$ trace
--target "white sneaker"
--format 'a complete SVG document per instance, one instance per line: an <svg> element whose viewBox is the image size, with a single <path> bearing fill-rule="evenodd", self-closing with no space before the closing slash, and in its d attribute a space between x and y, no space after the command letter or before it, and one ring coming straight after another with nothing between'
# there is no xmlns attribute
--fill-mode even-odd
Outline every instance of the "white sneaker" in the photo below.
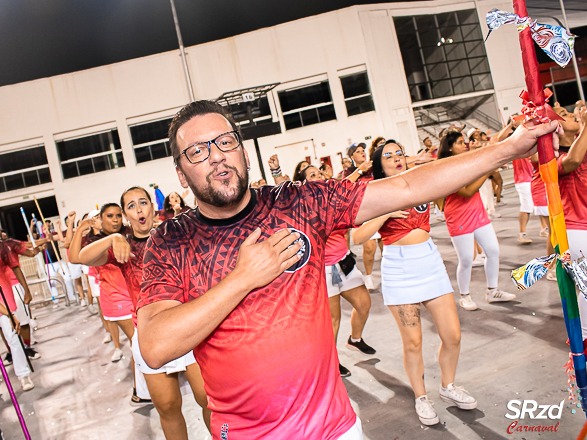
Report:
<svg viewBox="0 0 587 440"><path fill-rule="evenodd" d="M374 290L374 284L372 275L364 275L364 279L365 287L369 290Z"/></svg>
<svg viewBox="0 0 587 440"><path fill-rule="evenodd" d="M31 379L29 375L19 378L23 391L28 391L33 389L35 385L34 384Z"/></svg>
<svg viewBox="0 0 587 440"><path fill-rule="evenodd" d="M95 305L93 304L89 304L87 308L88 312L92 315L94 315L98 314L98 311Z"/></svg>
<svg viewBox="0 0 587 440"><path fill-rule="evenodd" d="M518 240L519 243L523 245L531 244L532 242L532 240L528 237L526 233L519 233Z"/></svg>
<svg viewBox="0 0 587 440"><path fill-rule="evenodd" d="M496 218L500 218L502 217L501 214L496 211L492 211L494 212L488 213L488 216L492 219Z"/></svg>
<svg viewBox="0 0 587 440"><path fill-rule="evenodd" d="M106 344L112 341L111 333L107 332L102 341L105 345Z"/></svg>
<svg viewBox="0 0 587 440"><path fill-rule="evenodd" d="M461 295L461 296L459 300L459 305L463 308L468 311L473 311L478 309L478 308L477 304L473 301L469 293L465 295Z"/></svg>
<svg viewBox="0 0 587 440"><path fill-rule="evenodd" d="M441 386L439 390L441 399L446 402L454 403L458 408L466 410L471 410L477 408L477 403L476 399L469 394L464 388L455 386L451 383L445 388Z"/></svg>
<svg viewBox="0 0 587 440"><path fill-rule="evenodd" d="M488 289L485 295L486 300L488 303L499 302L507 302L515 299L516 295L511 293L505 292L498 289Z"/></svg>
<svg viewBox="0 0 587 440"><path fill-rule="evenodd" d="M549 237L550 233L549 232L549 228L543 228L545 229L541 229L539 235L541 237L545 237L545 238Z"/></svg>
<svg viewBox="0 0 587 440"><path fill-rule="evenodd" d="M416 412L421 423L428 426L434 425L439 423L439 418L434 408L432 403L425 394L415 399L415 406Z"/></svg>
<svg viewBox="0 0 587 440"><path fill-rule="evenodd" d="M84 299L83 298L80 302L80 306L83 307L87 306L87 301Z"/></svg>
<svg viewBox="0 0 587 440"><path fill-rule="evenodd" d="M485 264L485 256L481 254L480 254L473 260L472 267L483 267Z"/></svg>
<svg viewBox="0 0 587 440"><path fill-rule="evenodd" d="M121 360L123 356L123 353L121 349L117 348L114 351L114 352L111 359L112 362L117 362Z"/></svg>
<svg viewBox="0 0 587 440"><path fill-rule="evenodd" d="M552 281L557 281L556 271L548 271L546 277L547 280Z"/></svg>

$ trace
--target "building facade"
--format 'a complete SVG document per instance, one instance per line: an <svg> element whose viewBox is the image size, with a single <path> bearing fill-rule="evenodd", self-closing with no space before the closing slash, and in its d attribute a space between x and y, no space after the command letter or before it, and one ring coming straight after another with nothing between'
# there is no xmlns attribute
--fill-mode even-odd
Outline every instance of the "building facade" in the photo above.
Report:
<svg viewBox="0 0 587 440"><path fill-rule="evenodd" d="M251 179L261 178L260 165L270 177L266 160L273 154L279 154L284 172L291 175L296 162L308 157L313 163L330 162L336 172L341 169L340 158L352 142L368 142L378 136L398 139L411 154L420 148L420 138L428 134L435 136L442 124L473 117L489 127L498 126L520 107L519 93L525 86L515 27L504 27L483 42L487 34L484 15L492 8L511 9L509 1L462 1L440 0L355 6L192 47L186 49L193 90L197 99L214 99L227 92L278 83L263 99L255 101L252 115L258 124L277 122L279 132L258 139L262 164L258 162L252 140L244 141L251 160ZM167 124L176 111L189 101L181 60L175 51L0 88L0 223L11 232L22 231L19 207L33 211L32 197L42 200L46 216L66 216L72 209L82 214L105 202L116 201L126 186L158 184L164 193L180 190L166 138ZM248 120L241 105L232 109L245 128Z"/></svg>

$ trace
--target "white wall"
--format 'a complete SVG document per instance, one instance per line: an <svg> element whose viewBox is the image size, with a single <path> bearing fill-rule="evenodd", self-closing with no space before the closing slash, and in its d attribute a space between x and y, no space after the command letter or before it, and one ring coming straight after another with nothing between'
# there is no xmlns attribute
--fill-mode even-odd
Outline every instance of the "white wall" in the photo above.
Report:
<svg viewBox="0 0 587 440"><path fill-rule="evenodd" d="M290 175L296 162L308 154L314 159L330 155L337 171L341 168L336 153L344 152L352 142L367 141L380 135L399 138L412 152L418 148L418 139L407 85L393 23L393 15L431 13L475 7L473 2L441 0L437 1L357 6L295 21L222 40L187 48L187 56L196 97L212 99L227 91L281 81L271 97L277 101L277 92L320 76L329 78L337 120L286 131L281 134L260 139L259 143L264 159L278 151L288 161L281 166ZM0 206L15 204L32 194L45 195L55 194L62 218L70 210L84 212L101 203L117 200L121 192L130 185L147 185L157 182L165 193L181 190L170 158L136 164L127 125L171 116L188 101L180 57L174 51L83 71L0 88L0 153L41 143L45 144L53 182L46 185L0 194ZM54 141L87 135L110 128L118 128L126 166L120 169L63 180ZM508 54L503 48L513 46L517 37L515 29L504 28L490 38L487 48L499 106L513 108L522 85L521 65L515 52ZM369 75L376 111L347 118L339 76L340 70L365 65ZM252 141L245 144L252 162L251 179L260 179L260 174ZM506 8L506 1L487 0L478 2L480 17L495 4ZM263 164L269 177L267 164Z"/></svg>

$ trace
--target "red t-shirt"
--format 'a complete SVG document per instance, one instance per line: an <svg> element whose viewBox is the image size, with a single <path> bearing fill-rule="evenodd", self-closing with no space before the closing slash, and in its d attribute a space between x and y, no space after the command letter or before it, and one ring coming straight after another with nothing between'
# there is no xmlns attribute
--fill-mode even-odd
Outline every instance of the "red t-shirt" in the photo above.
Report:
<svg viewBox="0 0 587 440"><path fill-rule="evenodd" d="M447 196L445 202L444 211L447 228L450 236L457 236L470 233L481 227L490 223L490 220L485 209L478 191L470 198L461 196L456 193Z"/></svg>
<svg viewBox="0 0 587 440"><path fill-rule="evenodd" d="M533 173L531 160L527 158L517 159L512 161L514 174L514 181L517 185L518 183L531 182L532 180L532 173Z"/></svg>
<svg viewBox="0 0 587 440"><path fill-rule="evenodd" d="M389 218L382 226L379 230L379 232L382 238L384 245L391 245L405 236L414 229L421 229L430 232L430 215L429 204L425 204L412 208L410 208L408 217L404 219L398 218Z"/></svg>
<svg viewBox="0 0 587 440"><path fill-rule="evenodd" d="M325 279L325 249L327 239L335 229L347 229L353 226L366 186L331 180L327 182L309 182L305 184L286 182L276 187L265 186L251 191L251 201L243 211L229 219L215 220L204 218L196 208L160 225L150 236L144 258L143 280L138 308L162 300L190 301L204 295L234 269L240 245L257 227L261 227L263 240L285 227L297 230L304 245L301 250L302 259L268 285L250 292L205 341L194 349L201 370L212 412L211 431L214 439L222 438L223 430L236 439L336 439L351 428L357 420L338 370L338 358L334 342Z"/></svg>
<svg viewBox="0 0 587 440"><path fill-rule="evenodd" d="M21 241L9 238L5 240L0 241L0 287L1 287L7 302L7 306L13 313L16 309L16 303L13 295L11 278L12 268L19 266L19 262L18 255L23 255L26 251L26 243ZM0 295L0 301L2 301L2 297Z"/></svg>
<svg viewBox="0 0 587 440"><path fill-rule="evenodd" d="M540 175L539 168L539 163L532 162L533 173L532 177L531 188L532 197L533 201L533 205L537 207L541 207L548 206L546 194L546 189L543 181Z"/></svg>
<svg viewBox="0 0 587 440"><path fill-rule="evenodd" d="M125 280L133 307L132 308L132 313L133 325L137 326L136 308L140 292L140 284L142 280L143 258L145 248L148 238L139 238L135 237L131 234L125 236L131 248L131 253L136 257L130 259L127 263L121 264L115 258L111 247L108 251L108 263L119 267Z"/></svg>
<svg viewBox="0 0 587 440"><path fill-rule="evenodd" d="M349 250L346 234L349 231L346 229L334 231L328 238L326 243L325 254L325 265L330 266L334 265L343 259L347 254Z"/></svg>
<svg viewBox="0 0 587 440"><path fill-rule="evenodd" d="M587 230L587 155L583 161L575 171L563 175L562 160L567 154L562 152L558 159L559 185L566 224L568 229L575 230Z"/></svg>
<svg viewBox="0 0 587 440"><path fill-rule="evenodd" d="M131 299L126 282L118 265L108 262L101 266L96 266L100 281L100 303L104 316L111 318L118 318L132 314L134 308ZM91 237L87 235L82 242L82 247L96 240L104 237L106 235L98 234ZM124 235L126 231L124 230L120 232Z"/></svg>

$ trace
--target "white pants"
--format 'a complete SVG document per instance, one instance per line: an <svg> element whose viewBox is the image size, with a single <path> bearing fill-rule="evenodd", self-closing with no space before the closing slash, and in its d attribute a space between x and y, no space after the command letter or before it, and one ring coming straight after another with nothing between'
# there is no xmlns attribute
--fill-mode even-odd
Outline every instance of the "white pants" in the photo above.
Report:
<svg viewBox="0 0 587 440"><path fill-rule="evenodd" d="M499 262L499 244L492 224L491 223L477 229L472 233L451 237L451 240L456 251L458 259L457 272L457 283L461 295L470 294L470 287L471 275L474 251L474 241L476 240L483 249L486 255L485 266L485 272L488 288L498 288Z"/></svg>
<svg viewBox="0 0 587 440"><path fill-rule="evenodd" d="M9 317L5 315L0 315L0 326L10 349L12 356L15 375L20 378L29 375L31 372L27 362L26 355L21 345L17 334L12 327L12 325Z"/></svg>
<svg viewBox="0 0 587 440"><path fill-rule="evenodd" d="M15 314L21 325L28 325L30 321L29 310L24 303L24 296L25 294L23 286L19 283L20 284L13 285L12 288L17 308L14 314Z"/></svg>
<svg viewBox="0 0 587 440"><path fill-rule="evenodd" d="M355 424L346 432L341 436L337 439L340 440L363 440L363 438L362 425L360 420L357 416Z"/></svg>
<svg viewBox="0 0 587 440"><path fill-rule="evenodd" d="M48 263L47 268L49 272L49 276L51 279L50 283L51 287L51 294L53 298L56 298L59 294L57 290L56 283L52 281L59 275L61 275L64 281L66 288L66 293L71 301L76 299L76 297L73 282L68 271L66 262L62 260L63 270L59 262Z"/></svg>
<svg viewBox="0 0 587 440"><path fill-rule="evenodd" d="M572 230L568 229L567 233L569 244L569 248L572 260L576 260L583 256L587 257L587 230ZM583 340L587 339L587 300L581 292L577 292L578 297L577 298L581 323Z"/></svg>

